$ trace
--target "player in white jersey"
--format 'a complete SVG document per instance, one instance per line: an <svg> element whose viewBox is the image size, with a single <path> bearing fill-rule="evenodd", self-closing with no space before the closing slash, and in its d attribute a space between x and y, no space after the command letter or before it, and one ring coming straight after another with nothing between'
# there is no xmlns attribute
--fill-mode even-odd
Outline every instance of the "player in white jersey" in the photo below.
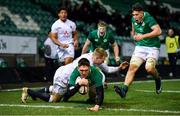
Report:
<svg viewBox="0 0 180 116"><path fill-rule="evenodd" d="M48 33L48 36L44 43L44 51L45 65L46 63L45 67L45 71L44 80L51 82L52 82L53 78L55 72L59 66L58 59L57 50L58 46L54 43L53 42L50 38L49 35L50 37L50 30Z"/></svg>
<svg viewBox="0 0 180 116"><path fill-rule="evenodd" d="M44 42L45 51L44 52L44 56L45 58L54 59L58 59L57 51L58 45L57 45L53 42L49 36L50 36L50 32L48 32L48 36L46 40Z"/></svg>
<svg viewBox="0 0 180 116"><path fill-rule="evenodd" d="M78 40L76 28L76 24L72 21L68 19L67 18L68 12L67 14L67 9L65 7L61 7L58 11L59 20L55 21L51 28L51 35L50 37L56 45L58 45L57 51L58 55L60 61L65 63L66 64L71 63L73 61L75 49L78 47Z"/></svg>
<svg viewBox="0 0 180 116"><path fill-rule="evenodd" d="M52 93L51 95L42 93L39 92L39 93L27 88L23 88L22 96L21 99L23 103L26 103L27 96L30 95L33 99L38 98L39 98L45 101L52 102L56 102L60 101L60 100L63 96L67 90L68 82L71 74L75 68L76 67L78 66L78 62L81 58L85 58L89 60L90 64L90 65L94 65L97 66L105 72L110 73L117 72L117 71L125 69L129 64L129 63L125 61L126 62L121 63L118 67L111 67L104 63L105 58L106 60L107 55L106 51L104 49L100 48L96 48L93 53L90 53L84 54L75 60L71 63L67 65L62 66L57 69L55 75L54 74L53 86L48 87L50 88L46 88L42 89L43 92L47 91ZM28 92L29 89L32 92Z"/></svg>

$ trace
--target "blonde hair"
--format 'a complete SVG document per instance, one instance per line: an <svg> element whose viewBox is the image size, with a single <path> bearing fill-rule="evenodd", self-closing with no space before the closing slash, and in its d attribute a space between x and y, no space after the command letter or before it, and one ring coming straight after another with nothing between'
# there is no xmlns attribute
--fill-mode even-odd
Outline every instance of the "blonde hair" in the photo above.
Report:
<svg viewBox="0 0 180 116"><path fill-rule="evenodd" d="M98 56L102 58L104 57L105 58L108 56L106 51L102 48L96 48L93 53L93 55Z"/></svg>
<svg viewBox="0 0 180 116"><path fill-rule="evenodd" d="M98 24L98 27L106 27L106 23L102 21L101 20Z"/></svg>

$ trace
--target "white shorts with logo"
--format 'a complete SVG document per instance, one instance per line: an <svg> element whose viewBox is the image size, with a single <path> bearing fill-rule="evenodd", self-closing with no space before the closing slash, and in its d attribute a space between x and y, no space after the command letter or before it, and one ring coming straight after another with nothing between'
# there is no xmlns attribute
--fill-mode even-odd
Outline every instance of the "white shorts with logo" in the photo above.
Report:
<svg viewBox="0 0 180 116"><path fill-rule="evenodd" d="M67 90L69 78L73 70L73 67L70 66L73 64L67 64L69 65L62 66L57 69L54 76L53 85L53 89L52 91L61 95L64 95Z"/></svg>
<svg viewBox="0 0 180 116"><path fill-rule="evenodd" d="M136 46L133 54L132 57L138 57L146 61L148 57L149 58L153 58L157 60L158 60L159 54L159 48L153 47L138 46Z"/></svg>
<svg viewBox="0 0 180 116"><path fill-rule="evenodd" d="M70 46L67 48L58 47L57 50L58 56L60 61L63 62L65 58L70 57L74 58L74 53L75 49L74 51L74 45L72 44L67 44Z"/></svg>

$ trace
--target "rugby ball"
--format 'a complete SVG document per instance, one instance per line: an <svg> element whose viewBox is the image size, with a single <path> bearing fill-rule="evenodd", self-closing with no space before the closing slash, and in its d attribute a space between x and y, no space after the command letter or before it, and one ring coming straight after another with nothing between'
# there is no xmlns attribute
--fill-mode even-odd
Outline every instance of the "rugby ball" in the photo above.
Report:
<svg viewBox="0 0 180 116"><path fill-rule="evenodd" d="M86 86L82 86L80 87L78 92L80 93L78 94L84 95L88 93L88 87ZM81 77L77 77L76 79L76 83L75 81L76 85L81 79Z"/></svg>
<svg viewBox="0 0 180 116"><path fill-rule="evenodd" d="M84 95L88 93L88 89L87 86L81 86L79 89L79 94Z"/></svg>

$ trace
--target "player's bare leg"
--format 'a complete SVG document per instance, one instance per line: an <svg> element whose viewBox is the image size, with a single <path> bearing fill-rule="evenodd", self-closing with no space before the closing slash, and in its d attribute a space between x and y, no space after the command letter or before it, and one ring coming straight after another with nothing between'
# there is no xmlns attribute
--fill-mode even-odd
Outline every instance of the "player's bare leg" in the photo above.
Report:
<svg viewBox="0 0 180 116"><path fill-rule="evenodd" d="M154 77L155 81L156 89L156 93L159 94L162 92L161 81L161 77L160 77L158 72L156 68L155 67L156 60L152 58L148 58L146 64L145 69L146 67L146 71Z"/></svg>
<svg viewBox="0 0 180 116"><path fill-rule="evenodd" d="M133 82L136 71L137 71L143 62L143 59L136 57L132 57L131 59L129 68L127 73L125 79L124 83L122 87L114 86L115 90L116 94L117 92L123 99L125 97L127 92L128 92L128 88L132 83Z"/></svg>
<svg viewBox="0 0 180 116"><path fill-rule="evenodd" d="M28 91L27 93L28 88L27 87L23 87L25 88L22 88L22 94L21 99L22 103L26 103L26 102L28 95Z"/></svg>
<svg viewBox="0 0 180 116"><path fill-rule="evenodd" d="M124 84L120 89L118 86L114 86L116 93L118 93L122 98L125 97L128 90L128 88L131 84L133 81L135 74L139 67L133 64L131 64L126 75Z"/></svg>

